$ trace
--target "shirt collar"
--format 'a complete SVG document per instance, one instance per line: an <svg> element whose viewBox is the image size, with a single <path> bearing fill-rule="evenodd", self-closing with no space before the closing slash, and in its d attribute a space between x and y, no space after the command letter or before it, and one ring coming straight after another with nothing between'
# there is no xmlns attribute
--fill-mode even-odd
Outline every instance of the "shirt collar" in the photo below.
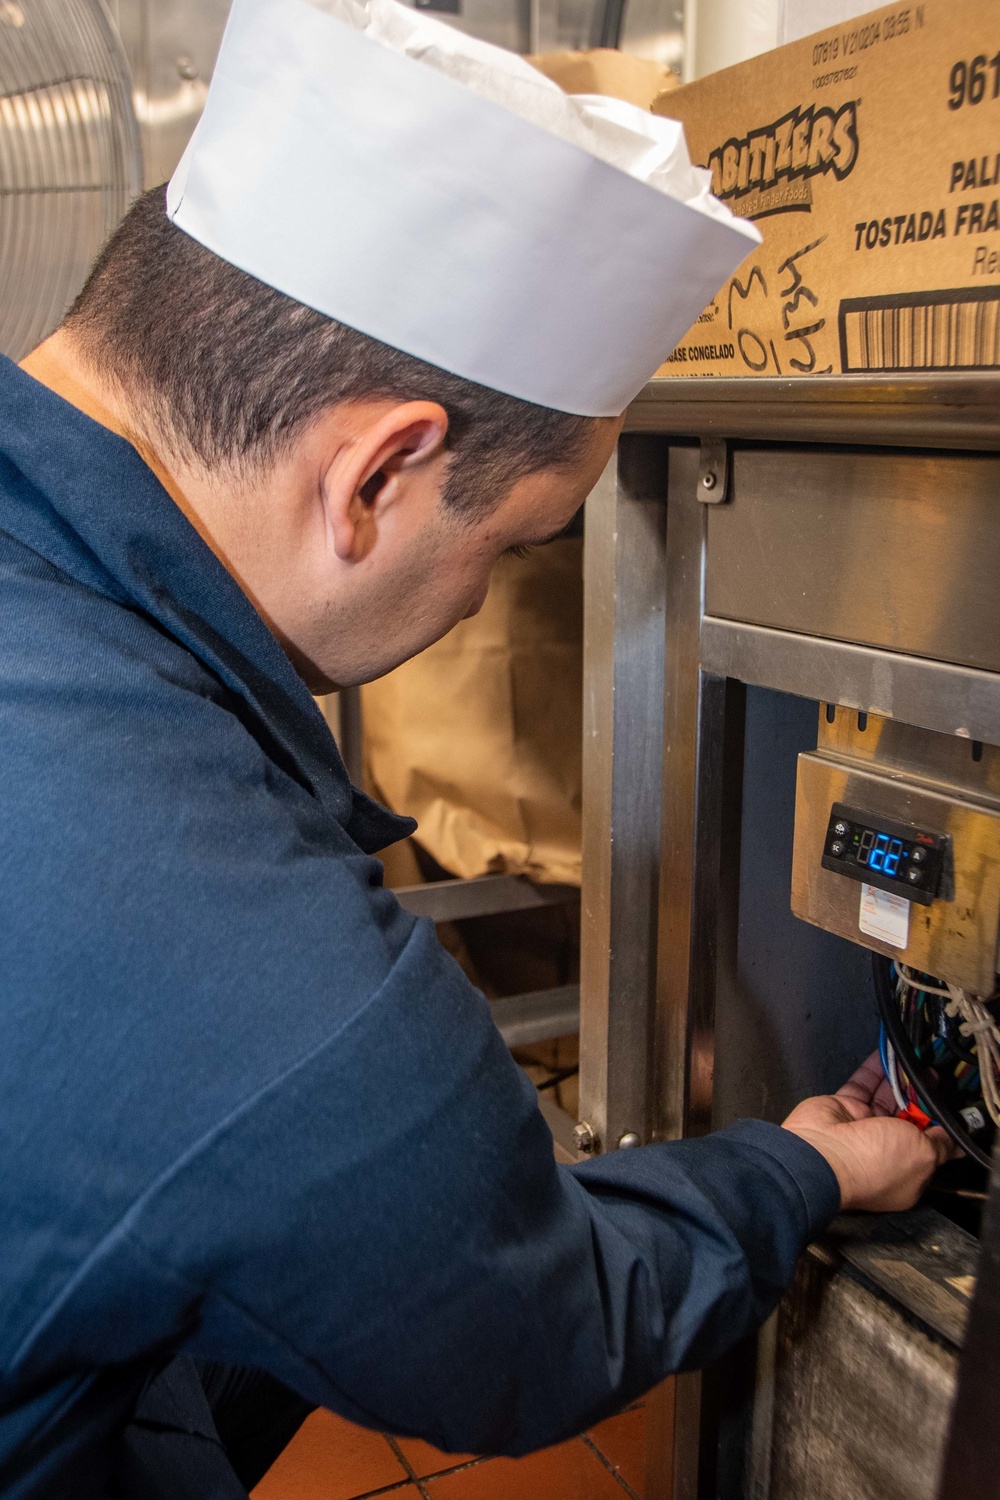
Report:
<svg viewBox="0 0 1000 1500"><path fill-rule="evenodd" d="M4 529L80 582L152 617L247 705L286 764L311 792L325 801L362 850L373 852L413 832L414 821L392 815L350 784L335 742L309 691L243 591L180 510L132 445L51 391L7 359L0 357L0 472L5 482Z"/></svg>

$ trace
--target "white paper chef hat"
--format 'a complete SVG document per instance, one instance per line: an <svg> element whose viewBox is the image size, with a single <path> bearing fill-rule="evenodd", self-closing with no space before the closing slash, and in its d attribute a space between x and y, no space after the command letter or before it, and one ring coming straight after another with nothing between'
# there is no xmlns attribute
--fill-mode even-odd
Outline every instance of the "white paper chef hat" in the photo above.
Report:
<svg viewBox="0 0 1000 1500"><path fill-rule="evenodd" d="M176 225L220 256L273 287L344 324L462 377L544 406L591 416L617 415L634 397L760 236L709 195L708 174L690 165L680 125L611 98L565 95L525 61L388 0L234 0L203 116L168 189L167 210Z"/></svg>

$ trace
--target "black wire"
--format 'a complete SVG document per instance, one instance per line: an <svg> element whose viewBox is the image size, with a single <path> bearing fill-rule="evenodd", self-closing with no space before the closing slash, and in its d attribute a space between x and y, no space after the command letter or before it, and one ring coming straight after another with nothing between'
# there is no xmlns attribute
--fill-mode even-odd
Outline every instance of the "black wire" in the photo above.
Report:
<svg viewBox="0 0 1000 1500"><path fill-rule="evenodd" d="M923 1109L933 1120L941 1125L969 1157L989 1170L992 1158L977 1144L950 1107L939 1098L927 1080L924 1068L903 1025L893 986L893 970L891 961L873 952L872 959L875 991L880 1017L885 1027L887 1036L903 1070L911 1082Z"/></svg>
<svg viewBox="0 0 1000 1500"><path fill-rule="evenodd" d="M579 1065L575 1065L553 1075L535 1086L540 1093L540 1091L554 1087L572 1077L576 1075L579 1071Z"/></svg>

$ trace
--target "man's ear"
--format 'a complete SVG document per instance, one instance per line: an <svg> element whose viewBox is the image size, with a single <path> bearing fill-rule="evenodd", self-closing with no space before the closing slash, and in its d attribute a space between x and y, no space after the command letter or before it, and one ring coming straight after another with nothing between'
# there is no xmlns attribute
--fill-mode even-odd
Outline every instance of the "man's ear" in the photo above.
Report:
<svg viewBox="0 0 1000 1500"><path fill-rule="evenodd" d="M352 434L341 446L323 477L324 502L337 556L344 561L360 561L369 553L377 537L379 519L386 509L405 495L405 478L411 473L444 458L449 416L438 403L414 401L400 404L387 410L381 403L353 409Z"/></svg>

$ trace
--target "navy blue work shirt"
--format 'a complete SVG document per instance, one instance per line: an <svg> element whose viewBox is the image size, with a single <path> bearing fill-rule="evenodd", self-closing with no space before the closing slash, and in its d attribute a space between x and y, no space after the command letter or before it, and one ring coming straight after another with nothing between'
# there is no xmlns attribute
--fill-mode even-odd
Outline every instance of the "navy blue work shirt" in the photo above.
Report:
<svg viewBox="0 0 1000 1500"><path fill-rule="evenodd" d="M806 1241L837 1211L837 1182L822 1156L774 1125L746 1121L708 1139L619 1152L573 1168L557 1167L532 1086L507 1053L483 1000L423 922L405 914L384 886L375 852L411 829L351 787L324 719L255 609L130 445L3 360L0 381L0 1491L7 1497L100 1497L116 1440L150 1368L174 1352L265 1368L304 1396L353 1420L465 1452L518 1453L568 1437L675 1370L708 1362L760 1322L776 1302Z"/></svg>

